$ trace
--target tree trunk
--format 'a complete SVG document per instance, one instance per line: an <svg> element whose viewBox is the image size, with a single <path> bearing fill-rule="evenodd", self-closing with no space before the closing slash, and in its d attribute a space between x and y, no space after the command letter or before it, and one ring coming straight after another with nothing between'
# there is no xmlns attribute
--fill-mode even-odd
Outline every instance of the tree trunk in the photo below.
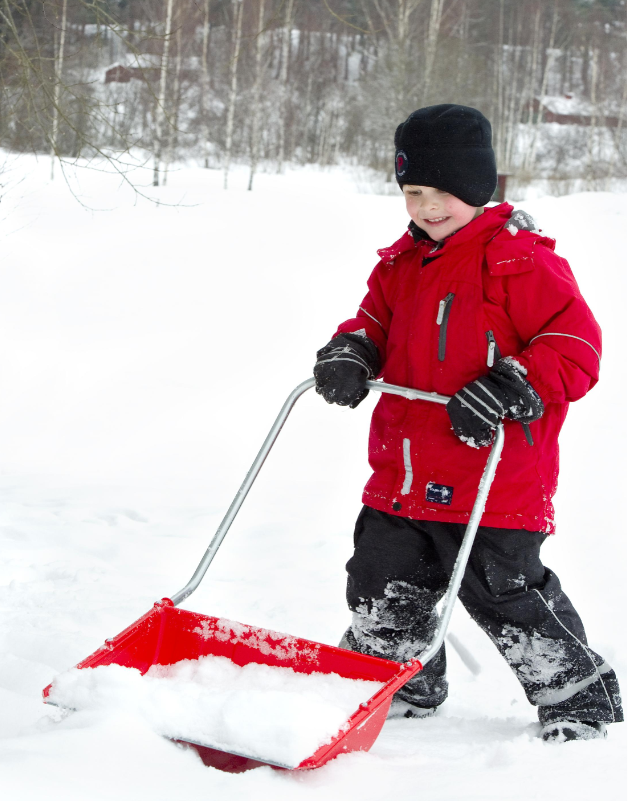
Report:
<svg viewBox="0 0 629 801"><path fill-rule="evenodd" d="M288 102L288 68L289 64L292 26L292 13L294 0L287 0L286 4L283 35L282 39L281 68L279 77L280 85L280 108L278 162L277 172L281 173L283 169L285 154L285 132Z"/></svg>
<svg viewBox="0 0 629 801"><path fill-rule="evenodd" d="M504 91L503 84L504 62L504 0L499 0L498 31L497 42L495 46L494 67L494 88L492 100L493 135L496 154L496 159L499 171L504 171Z"/></svg>
<svg viewBox="0 0 629 801"><path fill-rule="evenodd" d="M166 0L167 4L166 9L166 21L164 38L160 70L160 80L158 100L155 112L154 161L153 182L153 186L159 186L159 176L162 153L163 141L162 143L164 125L166 118L165 108L166 100L166 89L169 49L172 26L173 0Z"/></svg>
<svg viewBox="0 0 629 801"><path fill-rule="evenodd" d="M259 157L260 115L261 106L260 101L260 95L262 76L262 50L263 42L264 22L265 0L259 0L258 19L258 32L256 40L255 63L255 75L253 93L252 125L251 136L251 156L250 173L248 186L248 190L252 191L253 180L257 169Z"/></svg>
<svg viewBox="0 0 629 801"><path fill-rule="evenodd" d="M590 91L591 115L590 129L588 139L588 173L587 177L588 185L588 189L594 189L594 147L597 119L597 88L599 68L599 49L595 46L592 51L591 60Z"/></svg>
<svg viewBox="0 0 629 801"><path fill-rule="evenodd" d="M210 89L210 78L208 64L208 49L210 25L209 20L209 16L210 0L204 0L204 17L202 37L201 72L200 120L203 143L202 149L205 169L209 169L209 126L208 111L206 103L209 97Z"/></svg>
<svg viewBox="0 0 629 801"><path fill-rule="evenodd" d="M555 0L549 40L548 53L543 73L539 101L537 118L533 121L533 133L529 148L525 158L525 170L529 171L533 169L535 163L538 137L544 102L550 73L555 58L554 48L556 31L558 19L558 1Z"/></svg>
<svg viewBox="0 0 629 801"><path fill-rule="evenodd" d="M51 140L51 170L50 179L54 181L54 173L55 159L57 155L57 142L59 122L59 106L61 93L63 66L65 51L65 41L67 18L67 0L63 0L62 11L61 28L59 32L59 42L55 60L55 78L52 127Z"/></svg>
<svg viewBox="0 0 629 801"><path fill-rule="evenodd" d="M519 88L516 80L509 80L507 84L510 95L506 104L505 162L507 170L511 169L513 161L514 148L516 140L516 127L519 121L519 112L518 95L524 95L524 91ZM522 26L521 21L521 16L517 16L517 21L512 20L510 30L510 50L512 54L512 62L510 74L515 77L520 71L521 52L522 48L518 46L521 40L520 35ZM520 9L516 9L516 16Z"/></svg>
<svg viewBox="0 0 629 801"><path fill-rule="evenodd" d="M437 49L437 45L443 9L443 0L431 0L431 5L428 29L422 93L422 102L426 103L429 96L431 78Z"/></svg>
<svg viewBox="0 0 629 801"><path fill-rule="evenodd" d="M181 20L178 13L177 28L175 36L177 47L175 62L175 71L172 92L173 105L172 114L170 122L169 139L164 162L164 175L163 184L166 186L169 166L173 159L177 142L177 136L179 119L181 78L182 52L182 37Z"/></svg>
<svg viewBox="0 0 629 801"><path fill-rule="evenodd" d="M240 54L242 26L243 7L244 3L243 0L232 0L235 23L233 39L234 43L230 68L230 91L226 127L224 166L224 176L223 185L226 190L228 186L228 175L230 166L235 108L237 93L238 62Z"/></svg>

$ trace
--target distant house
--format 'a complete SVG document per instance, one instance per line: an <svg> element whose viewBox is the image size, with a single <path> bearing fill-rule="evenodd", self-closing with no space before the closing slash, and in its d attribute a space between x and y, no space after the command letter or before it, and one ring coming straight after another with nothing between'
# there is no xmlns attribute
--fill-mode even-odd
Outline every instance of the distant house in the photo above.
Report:
<svg viewBox="0 0 629 801"><path fill-rule="evenodd" d="M595 108L589 101L570 94L555 96L547 96L542 99L534 97L533 104L534 114L541 114L541 122L554 123L568 125L590 125L594 115L598 124L608 126L617 126L619 122L619 108Z"/></svg>
<svg viewBox="0 0 629 801"><path fill-rule="evenodd" d="M136 76L133 75L133 70L130 68L120 64L114 64L105 70L105 76L104 81L106 84L111 83L126 83L130 82L131 78Z"/></svg>
<svg viewBox="0 0 629 801"><path fill-rule="evenodd" d="M132 79L143 80L158 80L161 66L161 56L153 54L141 54L136 56L129 55L127 58L108 67L104 74L104 83L129 83ZM194 79L199 71L199 59L195 57L189 57L182 60L181 77L185 79Z"/></svg>

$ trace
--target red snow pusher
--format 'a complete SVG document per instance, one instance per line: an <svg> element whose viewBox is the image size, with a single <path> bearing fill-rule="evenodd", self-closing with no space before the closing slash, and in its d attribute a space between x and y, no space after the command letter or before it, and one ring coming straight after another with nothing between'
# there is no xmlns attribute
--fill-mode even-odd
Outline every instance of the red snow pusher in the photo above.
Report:
<svg viewBox="0 0 629 801"><path fill-rule="evenodd" d="M311 377L295 388L286 401L248 473L195 572L186 586L171 597L155 603L152 609L77 665L78 669L113 664L135 668L144 674L154 665L172 665L182 660L193 660L209 655L226 657L238 666L254 663L290 668L297 673L333 673L345 678L369 680L381 683L381 688L352 714L335 736L296 766L280 764L276 761L247 753L245 748L239 753L227 752L215 743L176 740L195 747L205 764L232 772L239 772L260 765L299 770L319 767L340 754L356 751L367 751L374 743L386 719L393 695L437 653L443 641L504 442L503 426L499 426L479 487L478 493L444 601L435 635L429 647L416 658L404 663L377 658L267 630L177 608L199 585L264 462L297 399L315 384ZM366 386L371 390L398 395L408 399L447 404L449 397L369 380ZM47 701L52 684L42 692Z"/></svg>

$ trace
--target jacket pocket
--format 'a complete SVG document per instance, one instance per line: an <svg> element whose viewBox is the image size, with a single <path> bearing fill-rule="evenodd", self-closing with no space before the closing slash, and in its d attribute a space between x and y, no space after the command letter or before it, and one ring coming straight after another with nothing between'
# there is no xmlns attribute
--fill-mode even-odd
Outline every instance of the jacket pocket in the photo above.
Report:
<svg viewBox="0 0 629 801"><path fill-rule="evenodd" d="M447 336L448 321L452 304L455 297L455 293L449 292L444 299L439 302L439 308L436 322L439 326L438 360L445 361Z"/></svg>
<svg viewBox="0 0 629 801"><path fill-rule="evenodd" d="M501 354L492 330L485 331L485 335L488 343L487 356L487 366L491 368L497 360L501 360Z"/></svg>

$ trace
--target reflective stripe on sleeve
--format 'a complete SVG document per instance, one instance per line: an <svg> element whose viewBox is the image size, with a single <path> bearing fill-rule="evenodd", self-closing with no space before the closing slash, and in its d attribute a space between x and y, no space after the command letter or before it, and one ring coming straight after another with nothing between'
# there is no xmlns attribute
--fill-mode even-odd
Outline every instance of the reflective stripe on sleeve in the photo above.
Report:
<svg viewBox="0 0 629 801"><path fill-rule="evenodd" d="M589 346L594 352L598 360L599 366L599 370L601 363L601 357L598 352L591 343L584 339L575 335L568 334L564 333L554 332L548 332L538 335L537 335L530 340L529 345L538 338L546 336L556 336L572 338L580 341Z"/></svg>

